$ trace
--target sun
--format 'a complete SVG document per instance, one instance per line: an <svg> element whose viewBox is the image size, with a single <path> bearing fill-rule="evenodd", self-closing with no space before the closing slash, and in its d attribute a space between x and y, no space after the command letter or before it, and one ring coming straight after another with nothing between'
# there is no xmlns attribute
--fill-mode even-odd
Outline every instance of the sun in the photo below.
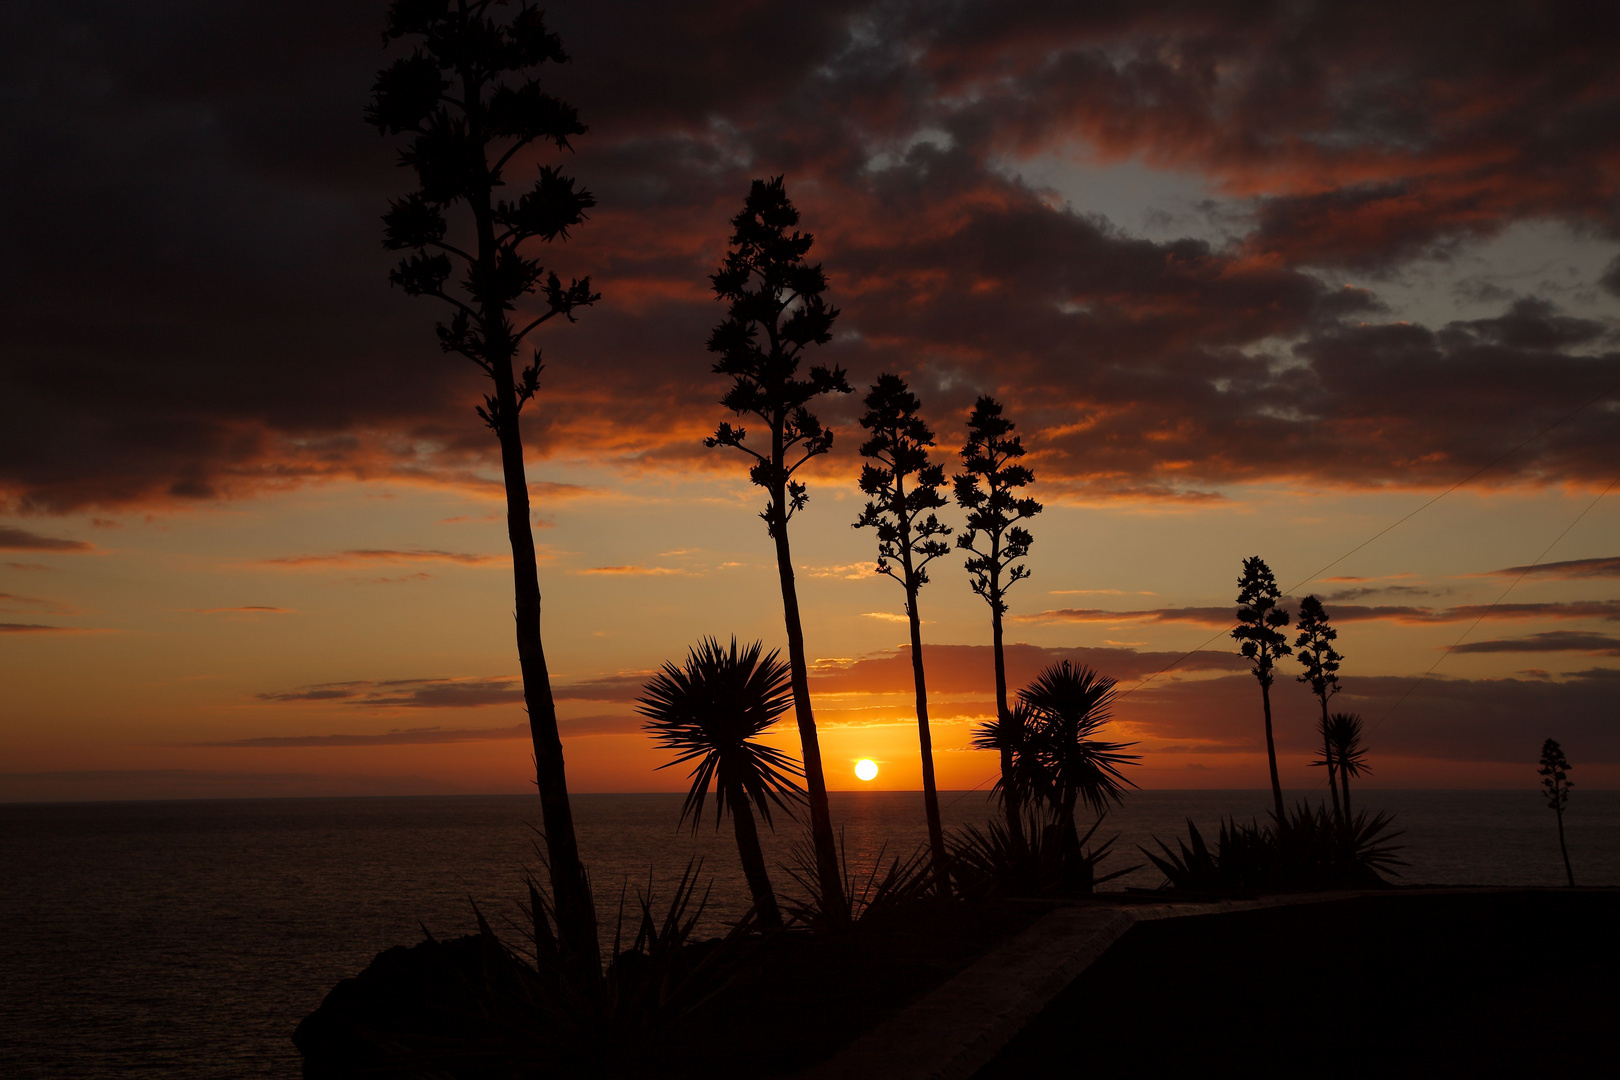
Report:
<svg viewBox="0 0 1620 1080"><path fill-rule="evenodd" d="M879 769L876 762L868 758L863 758L856 763L854 770L856 777L863 781L871 781L878 775Z"/></svg>

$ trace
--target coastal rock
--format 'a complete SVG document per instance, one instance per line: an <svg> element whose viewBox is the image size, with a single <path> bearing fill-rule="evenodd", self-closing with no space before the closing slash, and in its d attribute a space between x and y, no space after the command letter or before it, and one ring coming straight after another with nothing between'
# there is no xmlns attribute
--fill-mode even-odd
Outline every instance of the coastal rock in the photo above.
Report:
<svg viewBox="0 0 1620 1080"><path fill-rule="evenodd" d="M446 941L430 939L412 947L395 946L379 954L359 976L342 980L295 1030L292 1040L303 1055L305 1080L338 1080L359 1075L398 1078L452 1077L483 1080L535 1075L535 1069L523 1067L524 1032L532 1023L520 1004L532 998L534 975L489 936L471 935Z"/></svg>

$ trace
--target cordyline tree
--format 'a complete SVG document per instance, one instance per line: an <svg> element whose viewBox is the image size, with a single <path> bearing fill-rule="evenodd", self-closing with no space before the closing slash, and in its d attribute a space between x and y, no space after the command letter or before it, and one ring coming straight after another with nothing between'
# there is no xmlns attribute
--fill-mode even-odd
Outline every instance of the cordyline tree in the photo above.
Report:
<svg viewBox="0 0 1620 1080"><path fill-rule="evenodd" d="M1323 758L1315 765L1325 765L1328 770L1328 786L1332 799L1335 817L1342 819L1339 794L1336 785L1337 770L1329 736L1328 702L1340 689L1336 675L1343 657L1332 647L1338 636L1331 624L1325 608L1316 596L1310 595L1301 602L1297 622L1298 635L1294 643L1297 658L1305 670L1297 680L1308 685L1319 700L1321 711L1318 727L1323 747Z"/></svg>
<svg viewBox="0 0 1620 1080"><path fill-rule="evenodd" d="M565 962L584 974L599 969L596 921L586 876L578 854L556 716L540 634L541 604L518 414L535 395L542 366L538 348L520 372L514 368L522 342L540 325L597 301L587 278L564 283L524 253L538 242L562 240L594 204L593 197L551 166L541 166L533 183L508 198L495 198L511 174L544 146L560 151L585 130L572 106L545 93L533 73L543 64L566 62L559 38L546 30L540 11L524 2L514 11L490 1L398 0L389 7L385 41L412 39L416 49L380 71L365 118L385 134L412 136L399 161L416 172L418 188L392 204L384 219L386 248L407 252L389 279L410 295L433 297L451 308L450 320L436 327L441 348L470 360L494 383L478 413L497 437L501 453L514 572L516 637L532 740L561 953ZM518 301L538 293L539 304L516 316Z"/></svg>
<svg viewBox="0 0 1620 1080"><path fill-rule="evenodd" d="M811 366L805 379L797 373L807 347L828 343L838 310L826 303L823 267L804 261L814 237L796 231L800 215L786 195L782 177L754 181L741 212L731 221L734 229L725 263L710 277L717 297L729 303L727 318L713 330L707 348L719 356L712 370L734 380L720 403L738 416L758 418L765 431L750 444L747 429L723 421L704 445L736 448L753 459L749 478L769 494L762 518L775 545L784 608L791 677L810 815L812 844L823 902L829 912L847 909L831 822L819 742L808 689L807 664L789 542L788 522L807 503L808 492L795 473L812 458L829 452L834 437L806 407L822 394L853 392L841 367Z"/></svg>
<svg viewBox="0 0 1620 1080"><path fill-rule="evenodd" d="M1093 738L1109 720L1117 682L1087 667L1065 660L1044 669L1035 680L1019 692L1019 702L1036 717L1037 734L1033 741L1037 762L1048 779L1047 784L1071 856L1079 857L1080 840L1075 821L1076 804L1082 802L1100 817L1114 804L1122 803L1124 786L1136 786L1119 770L1122 765L1138 763L1140 755L1124 753L1134 743L1118 743Z"/></svg>
<svg viewBox="0 0 1620 1080"><path fill-rule="evenodd" d="M680 816L696 833L711 784L716 796L716 829L729 810L746 881L762 926L779 929L783 922L769 878L753 810L772 828L771 803L791 814L801 793L795 778L801 770L787 753L755 741L791 706L790 673L774 651L761 659L762 644L758 642L740 651L734 637L728 653L711 637L692 649L683 669L669 662L646 686L637 710L649 719L644 727L662 746L676 752L676 758L660 768L693 761L690 788Z"/></svg>
<svg viewBox="0 0 1620 1080"><path fill-rule="evenodd" d="M1266 743L1276 819L1280 823L1286 820L1276 758L1269 690L1273 683L1275 660L1290 655L1291 649L1282 630L1289 626L1289 612L1277 606L1280 595L1273 573L1260 556L1245 558L1238 599L1237 625L1231 636L1241 642L1241 654L1253 662L1252 671L1262 690Z"/></svg>
<svg viewBox="0 0 1620 1080"><path fill-rule="evenodd" d="M929 581L926 565L951 550L943 538L952 532L932 512L946 505L944 466L929 461L929 448L935 445L935 436L919 416L920 403L900 377L885 373L874 384L865 399L867 411L859 423L872 434L859 450L866 459L860 478L861 491L871 497L854 528L876 528L878 541L877 571L894 579L904 588L909 625L926 816L936 884L943 892L948 886L948 865L935 778L918 602L919 589Z"/></svg>
<svg viewBox="0 0 1620 1080"><path fill-rule="evenodd" d="M1367 750L1362 746L1363 722L1360 715L1352 713L1333 713L1326 726L1326 750L1338 775L1345 821L1351 820L1352 812L1349 780L1373 772L1367 761Z"/></svg>
<svg viewBox="0 0 1620 1080"><path fill-rule="evenodd" d="M988 395L979 397L968 421L968 437L960 453L964 471L953 478L956 502L967 511L966 527L955 543L970 555L965 564L974 591L986 600L991 612L998 727L1010 727L1003 642L1003 617L1008 609L1004 594L1013 584L1029 576L1028 567L1016 561L1026 557L1034 537L1018 523L1040 513L1043 506L1033 498L1017 496L1017 491L1035 480L1032 471L1016 462L1026 454L1020 437L1012 434L1015 425L1003 416L1003 406ZM1002 748L1003 805L1009 834L1016 841L1022 837L1020 786L1013 775L1015 763L1011 747Z"/></svg>

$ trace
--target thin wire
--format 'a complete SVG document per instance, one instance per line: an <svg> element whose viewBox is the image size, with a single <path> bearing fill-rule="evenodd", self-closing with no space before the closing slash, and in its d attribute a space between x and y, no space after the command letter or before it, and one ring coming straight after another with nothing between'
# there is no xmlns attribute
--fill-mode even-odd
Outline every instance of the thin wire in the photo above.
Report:
<svg viewBox="0 0 1620 1080"><path fill-rule="evenodd" d="M1571 521L1531 564L1527 565L1492 604L1488 606L1436 660L1426 672L1411 683L1403 694L1368 730L1367 734L1369 738L1418 687L1433 674L1438 667L1513 590L1568 534L1620 481L1620 474Z"/></svg>
<svg viewBox="0 0 1620 1080"><path fill-rule="evenodd" d="M1287 590L1290 594L1321 577L1328 570L1366 547L1455 491L1519 452L1532 443L1561 426L1620 388L1620 382L1615 382L1566 415L1550 424L1346 552ZM1554 541L1536 562L1531 564L1437 661L1424 675L1417 680L1368 732L1368 736L1437 668L1439 664L1522 579L1616 484L1612 482ZM1202 643L1164 667L1153 672L1118 694L1116 700L1123 699L1162 675L1179 667L1182 663L1232 631L1238 624L1234 623L1212 635ZM951 805L999 777L998 772L952 800Z"/></svg>
<svg viewBox="0 0 1620 1080"><path fill-rule="evenodd" d="M1575 409L1446 489L1429 500L1322 567L1286 591L1290 594L1318 579L1327 571L1460 488L1519 452L1538 439L1564 424L1620 388L1620 382L1615 382ZM1238 624L1234 623L1214 634L1198 646L1164 667L1152 673L1118 695L1122 699L1162 675L1179 667L1182 663L1220 638L1229 634Z"/></svg>

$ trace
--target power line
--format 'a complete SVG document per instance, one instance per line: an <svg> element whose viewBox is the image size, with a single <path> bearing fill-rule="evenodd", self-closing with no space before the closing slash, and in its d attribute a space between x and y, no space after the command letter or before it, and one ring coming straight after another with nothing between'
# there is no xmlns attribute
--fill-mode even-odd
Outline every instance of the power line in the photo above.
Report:
<svg viewBox="0 0 1620 1080"><path fill-rule="evenodd" d="M1431 676L1438 667L1513 590L1564 538L1620 481L1620 476L1617 477L1570 522L1533 562L1523 568L1519 574L1508 586L1463 632L1435 661L1428 670L1410 684L1407 689L1368 731L1368 737L1426 680Z"/></svg>
<svg viewBox="0 0 1620 1080"><path fill-rule="evenodd" d="M1290 594L1318 579L1328 570L1353 555L1458 489L1500 464L1550 432L1568 422L1593 405L1620 389L1620 382L1616 382L1568 413L1433 497L1426 502L1323 566L1314 573L1286 590ZM1204 642L1168 665L1145 677L1118 696L1123 698L1181 664L1236 628L1236 622L1214 634Z"/></svg>
<svg viewBox="0 0 1620 1080"><path fill-rule="evenodd" d="M1567 414L1542 429L1323 566L1286 591L1290 594L1318 579L1326 572L1449 495L1521 451L1534 442L1573 419L1590 407L1620 389L1620 381L1610 385ZM1381 725L1467 636L1557 544L1620 480L1618 476L1548 547L1536 561L1528 566L1421 677L1414 681L1397 701L1368 731L1369 736ZM1123 699L1167 672L1174 670L1187 660L1236 628L1234 623L1212 635L1198 646L1119 693L1116 700ZM959 795L950 805L999 777L995 774Z"/></svg>

